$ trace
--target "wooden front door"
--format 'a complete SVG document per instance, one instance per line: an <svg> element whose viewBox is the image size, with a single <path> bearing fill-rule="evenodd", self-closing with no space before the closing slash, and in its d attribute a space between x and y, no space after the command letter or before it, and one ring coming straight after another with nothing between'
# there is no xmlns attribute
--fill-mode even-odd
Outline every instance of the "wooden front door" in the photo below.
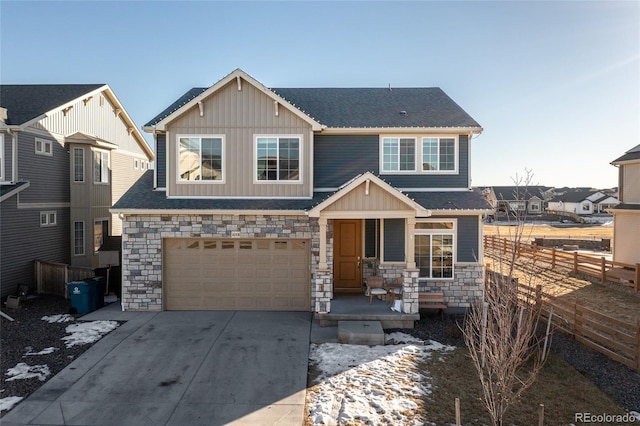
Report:
<svg viewBox="0 0 640 426"><path fill-rule="evenodd" d="M348 220L334 220L334 255L333 278L334 293L358 293L362 291L362 219L350 219Z"/></svg>

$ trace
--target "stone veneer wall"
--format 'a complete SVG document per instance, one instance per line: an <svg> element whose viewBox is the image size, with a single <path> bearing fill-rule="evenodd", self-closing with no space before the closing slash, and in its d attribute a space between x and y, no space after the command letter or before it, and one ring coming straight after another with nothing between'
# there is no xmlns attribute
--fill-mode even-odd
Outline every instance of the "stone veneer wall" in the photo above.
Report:
<svg viewBox="0 0 640 426"><path fill-rule="evenodd" d="M167 238L280 238L307 239L311 241L311 268L310 285L312 282L310 309L317 308L316 302L329 302L331 295L324 274L318 274L317 268L319 260L319 227L317 219L311 219L305 216L191 215L128 215L123 222L122 297L123 310L159 311L163 309L162 276L162 239ZM315 279L316 275L322 278L320 283Z"/></svg>
<svg viewBox="0 0 640 426"><path fill-rule="evenodd" d="M442 292L449 308L467 308L474 304L477 299L483 297L484 293L484 267L480 264L455 264L454 281L419 281L419 292Z"/></svg>

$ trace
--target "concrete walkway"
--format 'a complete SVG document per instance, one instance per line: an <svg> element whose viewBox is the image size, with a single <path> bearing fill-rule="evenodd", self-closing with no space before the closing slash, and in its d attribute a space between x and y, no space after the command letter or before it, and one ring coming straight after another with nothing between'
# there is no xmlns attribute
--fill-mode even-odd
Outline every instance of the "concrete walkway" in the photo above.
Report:
<svg viewBox="0 0 640 426"><path fill-rule="evenodd" d="M172 311L155 313L125 312L112 308L115 304L80 318L84 320L127 320L124 324L98 342L80 357L1 419L2 426L33 424L38 425L219 425L223 424L298 425L303 424L307 376L311 313L288 312Z"/></svg>

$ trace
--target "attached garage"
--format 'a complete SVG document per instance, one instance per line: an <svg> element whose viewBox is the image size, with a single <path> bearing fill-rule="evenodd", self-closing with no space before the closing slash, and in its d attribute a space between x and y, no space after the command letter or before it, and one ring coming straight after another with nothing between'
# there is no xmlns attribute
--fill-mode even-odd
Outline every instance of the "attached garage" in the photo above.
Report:
<svg viewBox="0 0 640 426"><path fill-rule="evenodd" d="M163 240L164 255L163 288L165 310L251 310L274 311L310 311L310 244L309 240L287 239L190 239L168 238Z"/></svg>

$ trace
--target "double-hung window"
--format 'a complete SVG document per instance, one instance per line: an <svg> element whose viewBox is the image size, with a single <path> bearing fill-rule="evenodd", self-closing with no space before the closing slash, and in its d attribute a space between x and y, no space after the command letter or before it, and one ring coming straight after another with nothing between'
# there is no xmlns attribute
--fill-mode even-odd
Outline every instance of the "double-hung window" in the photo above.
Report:
<svg viewBox="0 0 640 426"><path fill-rule="evenodd" d="M94 153L94 183L109 183L109 152L96 150Z"/></svg>
<svg viewBox="0 0 640 426"><path fill-rule="evenodd" d="M258 136L256 139L256 179L258 182L267 181L299 182L301 178L300 168L301 150L300 137L292 136Z"/></svg>
<svg viewBox="0 0 640 426"><path fill-rule="evenodd" d="M384 172L405 171L416 171L415 162L416 157L415 152L415 138L386 137L382 139L382 169Z"/></svg>
<svg viewBox="0 0 640 426"><path fill-rule="evenodd" d="M452 279L454 272L454 257L455 225L454 221L426 221L416 223L415 230L415 259L416 265L419 270L419 277L423 279Z"/></svg>
<svg viewBox="0 0 640 426"><path fill-rule="evenodd" d="M84 148L73 148L73 164L74 182L84 182L85 177L84 176Z"/></svg>
<svg viewBox="0 0 640 426"><path fill-rule="evenodd" d="M224 182L223 165L223 136L208 135L206 136L178 136L179 163L178 167L179 173L179 180L183 182Z"/></svg>
<svg viewBox="0 0 640 426"><path fill-rule="evenodd" d="M456 165L455 138L446 137L426 137L422 139L422 171L455 171Z"/></svg>

